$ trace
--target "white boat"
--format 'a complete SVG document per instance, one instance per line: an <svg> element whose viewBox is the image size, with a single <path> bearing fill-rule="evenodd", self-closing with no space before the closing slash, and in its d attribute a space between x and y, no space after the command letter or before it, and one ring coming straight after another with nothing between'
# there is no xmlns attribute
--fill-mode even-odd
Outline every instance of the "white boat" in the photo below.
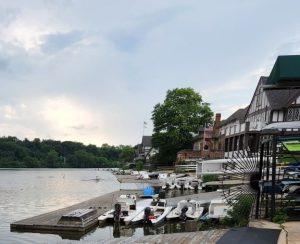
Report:
<svg viewBox="0 0 300 244"><path fill-rule="evenodd" d="M190 180L186 180L184 187L184 189L191 190L195 190L195 188L193 184L192 186L192 181Z"/></svg>
<svg viewBox="0 0 300 244"><path fill-rule="evenodd" d="M191 200L190 202L189 200L189 203L192 207L192 211L187 211L185 214L187 219L196 219L198 220L203 214L204 208L203 204L207 203L206 202L200 201Z"/></svg>
<svg viewBox="0 0 300 244"><path fill-rule="evenodd" d="M185 211L188 211L188 208L190 207L190 211L191 211L191 207L192 206L187 206L189 205L187 200L182 200L177 203L177 207L172 210L166 217L167 220L174 220L180 218L182 213Z"/></svg>
<svg viewBox="0 0 300 244"><path fill-rule="evenodd" d="M191 182L191 187L194 187L192 188L196 190L201 189L199 190L203 189L201 187L201 182L197 179L192 179Z"/></svg>
<svg viewBox="0 0 300 244"><path fill-rule="evenodd" d="M148 172L144 171L140 171L138 175L136 175L136 178L139 179L144 179L142 180L150 179L149 174Z"/></svg>
<svg viewBox="0 0 300 244"><path fill-rule="evenodd" d="M183 179L180 178L178 179L177 180L175 184L176 188L179 189L183 189L186 181L186 179L181 178Z"/></svg>
<svg viewBox="0 0 300 244"><path fill-rule="evenodd" d="M167 201L164 199L153 199L150 205L150 206L147 207L135 217L132 219L131 223L134 224L142 223L146 223L154 225L161 223L172 209L172 207L168 206L167 205Z"/></svg>
<svg viewBox="0 0 300 244"><path fill-rule="evenodd" d="M176 185L175 184L175 180L173 179L169 179L171 178L164 180L164 184L162 185L162 189L174 189Z"/></svg>
<svg viewBox="0 0 300 244"><path fill-rule="evenodd" d="M213 199L210 204L209 207L208 215L206 216L210 219L218 219L223 218L227 216L228 216L228 210L232 209L231 208L231 206L227 205L225 199Z"/></svg>
<svg viewBox="0 0 300 244"><path fill-rule="evenodd" d="M170 212L167 216L167 220L176 219L178 218L182 220L191 219L198 219L202 216L204 209L205 208L201 205L205 202L201 201L189 200L191 201L183 200L182 200L178 202L177 207Z"/></svg>
<svg viewBox="0 0 300 244"><path fill-rule="evenodd" d="M175 181L176 180L172 180L169 186L169 189L173 190L173 188L174 190L176 186Z"/></svg>
<svg viewBox="0 0 300 244"><path fill-rule="evenodd" d="M201 187L200 183L198 179L194 178L195 179L187 179L185 183L184 188L190 190L196 190L201 189Z"/></svg>
<svg viewBox="0 0 300 244"><path fill-rule="evenodd" d="M128 222L140 212L144 209L140 208L136 209L136 195L126 194L128 195L120 195L120 196L117 201L114 205L114 209L112 209L108 211L102 215L98 217L98 220L100 224L105 222L110 219L110 220L114 220L116 222L122 222L120 221Z"/></svg>

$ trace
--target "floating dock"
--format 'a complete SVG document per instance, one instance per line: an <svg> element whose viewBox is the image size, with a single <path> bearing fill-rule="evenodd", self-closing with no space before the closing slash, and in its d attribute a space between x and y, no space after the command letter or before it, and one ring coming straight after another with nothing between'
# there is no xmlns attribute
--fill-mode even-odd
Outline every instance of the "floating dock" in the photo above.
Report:
<svg viewBox="0 0 300 244"><path fill-rule="evenodd" d="M113 204L121 194L141 194L141 191L133 190L123 190L106 194L83 202L61 209L57 210L47 213L15 222L10 225L11 231L22 232L34 232L57 233L65 231L70 232L80 232L85 233L96 225L98 224L98 217L104 213L112 208Z"/></svg>

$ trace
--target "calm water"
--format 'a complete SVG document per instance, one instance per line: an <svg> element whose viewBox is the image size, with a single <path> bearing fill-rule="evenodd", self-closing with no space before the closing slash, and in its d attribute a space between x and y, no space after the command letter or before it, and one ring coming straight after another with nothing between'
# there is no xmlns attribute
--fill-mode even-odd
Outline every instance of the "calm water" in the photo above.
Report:
<svg viewBox="0 0 300 244"><path fill-rule="evenodd" d="M95 228L83 236L74 234L57 235L53 234L23 233L10 232L10 223L61 208L120 189L120 184L110 172L91 169L41 169L31 170L0 170L0 243L44 243L69 242L69 240L94 241L104 240L124 236L142 236L144 235L185 231L185 225L178 223L169 223L156 228L146 227L126 228L122 226L113 225ZM100 181L91 180L97 177L104 179ZM126 188L132 187L132 185L127 185Z"/></svg>
<svg viewBox="0 0 300 244"><path fill-rule="evenodd" d="M53 170L49 169L43 170L0 170L0 243L12 243L21 242L26 243L56 242L62 239L60 236L56 235L30 233L18 233L10 232L10 223L19 220L61 208L111 192L119 189L119 184L111 173L104 171L99 171L88 169L79 169ZM97 182L89 179L95 179L98 175L102 180Z"/></svg>

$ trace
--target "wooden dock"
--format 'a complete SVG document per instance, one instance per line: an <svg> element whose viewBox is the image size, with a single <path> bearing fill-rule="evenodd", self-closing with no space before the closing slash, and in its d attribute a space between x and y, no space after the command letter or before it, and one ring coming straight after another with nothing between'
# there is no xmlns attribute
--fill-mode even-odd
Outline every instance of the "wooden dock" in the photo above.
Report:
<svg viewBox="0 0 300 244"><path fill-rule="evenodd" d="M122 194L141 194L143 191L133 190L122 190L100 196L74 205L47 213L36 216L11 223L11 231L16 232L32 232L43 233L58 234L62 236L68 236L73 237L70 239L78 239L97 225L99 216L112 208L118 197ZM67 215L76 210L82 210L84 209L91 209L96 210L95 216L90 217L88 222L81 225L77 223L71 223L73 222L64 223L67 221L59 221L63 215ZM192 194L192 195L176 197L167 199L169 205L175 206L180 200L185 199L206 200L210 200L220 196L220 192L210 192L208 193Z"/></svg>
<svg viewBox="0 0 300 244"><path fill-rule="evenodd" d="M151 235L140 237L124 237L115 239L107 240L97 240L97 243L115 244L138 243L156 244L161 243L172 244L170 243L183 244L209 244L216 243L228 230L211 230L209 231L201 231L191 232L179 233L167 234Z"/></svg>
<svg viewBox="0 0 300 244"><path fill-rule="evenodd" d="M98 222L97 218L102 214L112 208L113 204L116 200L121 194L132 194L136 193L140 195L141 191L133 190L123 190L110 193L85 201L68 207L43 214L37 216L14 222L10 226L12 231L40 232L55 233L64 231L73 232L81 232L85 233L97 224ZM60 224L58 223L61 217L75 210L80 209L91 209L91 208L96 210L95 218L85 224L81 226L69 224L68 225Z"/></svg>

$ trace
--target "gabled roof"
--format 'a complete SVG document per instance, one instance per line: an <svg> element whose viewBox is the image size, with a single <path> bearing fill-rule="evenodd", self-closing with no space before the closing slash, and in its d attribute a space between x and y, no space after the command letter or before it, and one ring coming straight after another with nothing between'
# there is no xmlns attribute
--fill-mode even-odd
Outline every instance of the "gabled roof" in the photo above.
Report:
<svg viewBox="0 0 300 244"><path fill-rule="evenodd" d="M296 98L300 96L300 89L282 89L278 90L266 90L266 94L268 98L270 105L271 109L274 110L278 109L285 108L291 105L291 104Z"/></svg>
<svg viewBox="0 0 300 244"><path fill-rule="evenodd" d="M247 117L249 113L249 111L251 107L253 101L256 93L258 92L256 91L260 88L258 87L265 85L266 82L268 78L269 77L261 76L259 80L255 90L254 92L250 103L245 114L245 117Z"/></svg>
<svg viewBox="0 0 300 244"><path fill-rule="evenodd" d="M236 111L230 116L225 120L224 119L221 123L221 127L222 126L237 120L241 123L243 123L245 120L245 116L249 106L245 107L247 108L243 108L239 109Z"/></svg>
<svg viewBox="0 0 300 244"><path fill-rule="evenodd" d="M277 89L273 90L265 90L265 91L271 110L278 110L290 106L293 101L298 97L300 96L300 89ZM254 98L257 91L260 87L266 85L267 81L268 81L268 77L262 76L259 81L252 98L251 101L250 106L249 106L245 116L248 116L249 110Z"/></svg>

